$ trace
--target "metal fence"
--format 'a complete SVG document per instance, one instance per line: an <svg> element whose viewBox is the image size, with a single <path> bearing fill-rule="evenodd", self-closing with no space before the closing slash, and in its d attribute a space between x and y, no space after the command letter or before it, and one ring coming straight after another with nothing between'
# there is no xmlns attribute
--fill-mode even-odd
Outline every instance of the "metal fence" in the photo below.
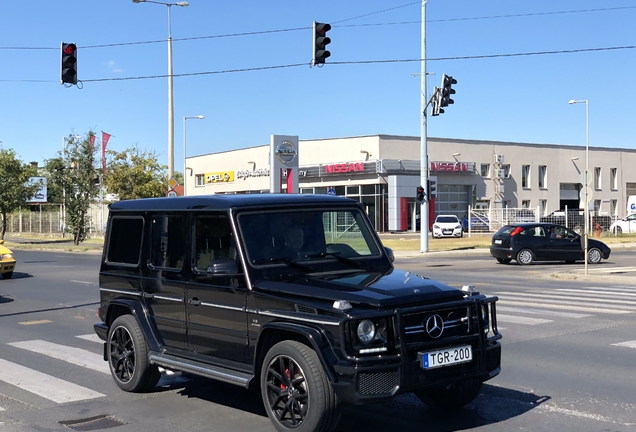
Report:
<svg viewBox="0 0 636 432"><path fill-rule="evenodd" d="M552 223L565 226L580 234L584 231L585 221L584 210L575 209L565 209L562 211L557 211L545 216L541 214L539 209L517 208L475 209L469 208L468 216L462 219L463 229L469 233L494 233L502 227L511 223L532 222L539 222ZM588 227L590 232L605 232L609 230L612 223L618 219L614 216L605 215L600 212L590 210L589 215L590 219Z"/></svg>
<svg viewBox="0 0 636 432"><path fill-rule="evenodd" d="M33 211L23 210L7 215L7 230L5 234L16 236L34 235L48 237L61 237L70 236L69 232L64 230L64 220L61 205L50 204L45 212L40 206L40 211ZM90 206L89 213L86 217L86 222L89 229L89 237L94 238L100 238L104 236L107 213L108 209L100 205Z"/></svg>

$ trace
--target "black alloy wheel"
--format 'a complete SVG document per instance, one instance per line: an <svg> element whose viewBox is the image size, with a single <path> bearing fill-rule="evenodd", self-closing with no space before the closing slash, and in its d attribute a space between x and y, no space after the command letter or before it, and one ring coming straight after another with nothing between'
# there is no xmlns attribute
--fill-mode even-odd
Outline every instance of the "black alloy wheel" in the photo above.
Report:
<svg viewBox="0 0 636 432"><path fill-rule="evenodd" d="M297 431L307 432L311 431L324 432L333 430L339 418L338 400L315 352L307 346L297 341L282 341L272 347L267 354L264 360L261 373L261 390L263 402L268 415L277 430L281 432Z"/></svg>
<svg viewBox="0 0 636 432"><path fill-rule="evenodd" d="M161 375L157 367L150 364L148 357L148 349L142 332L135 318L130 315L122 315L115 320L110 327L107 345L108 360L111 373L117 385L123 390L130 392L142 392L150 389L156 385Z"/></svg>

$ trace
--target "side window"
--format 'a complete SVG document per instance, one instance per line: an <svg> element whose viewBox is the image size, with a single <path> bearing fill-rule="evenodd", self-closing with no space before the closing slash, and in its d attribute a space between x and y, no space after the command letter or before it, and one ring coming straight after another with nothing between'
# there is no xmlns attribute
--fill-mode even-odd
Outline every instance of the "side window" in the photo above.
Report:
<svg viewBox="0 0 636 432"><path fill-rule="evenodd" d="M217 216L206 216L196 217L194 226L195 264L196 270L205 272L209 265L214 261L226 259L236 259L237 255L235 244L229 220L225 215L219 215Z"/></svg>
<svg viewBox="0 0 636 432"><path fill-rule="evenodd" d="M144 219L141 217L113 217L110 221L110 233L107 244L107 250L106 261L110 263L116 263L134 266L139 265L142 240L143 236Z"/></svg>
<svg viewBox="0 0 636 432"><path fill-rule="evenodd" d="M176 269L180 270L183 266L185 255L187 239L185 230L186 222L183 215L158 215L151 218L151 251L149 264L154 267L159 268Z"/></svg>

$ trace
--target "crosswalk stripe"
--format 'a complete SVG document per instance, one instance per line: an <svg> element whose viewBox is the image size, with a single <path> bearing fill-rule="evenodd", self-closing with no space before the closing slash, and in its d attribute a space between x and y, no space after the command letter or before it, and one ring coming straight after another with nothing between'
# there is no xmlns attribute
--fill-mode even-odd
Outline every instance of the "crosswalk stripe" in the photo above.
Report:
<svg viewBox="0 0 636 432"><path fill-rule="evenodd" d="M0 359L0 380L57 403L64 403L73 402L104 397L105 395L75 384L2 359Z"/></svg>
<svg viewBox="0 0 636 432"><path fill-rule="evenodd" d="M511 315L501 314L497 313L497 321L500 322L512 323L530 325L534 325L547 323L552 322L552 320L524 317Z"/></svg>
<svg viewBox="0 0 636 432"><path fill-rule="evenodd" d="M107 362L105 362L101 356L92 352L78 348L61 345L40 340L25 341L10 343L8 345L49 356L76 365L107 374L111 373Z"/></svg>
<svg viewBox="0 0 636 432"><path fill-rule="evenodd" d="M594 295L609 295L619 297L617 296L626 297L636 297L636 293L634 292L615 291L603 290L587 290L583 292L577 289L568 289L562 288L564 289L556 289L552 291L562 292L566 293L571 292L579 294ZM546 292L545 290L541 292Z"/></svg>
<svg viewBox="0 0 636 432"><path fill-rule="evenodd" d="M628 341L619 343L611 344L614 346L620 346L624 347L635 348L636 350L636 340L632 340L634 341Z"/></svg>
<svg viewBox="0 0 636 432"><path fill-rule="evenodd" d="M536 300L547 301L552 301L558 304L568 304L582 306L586 306L590 304L590 301L584 301L588 299L582 299L578 297L571 297L558 295L527 293L511 293L495 293L498 295L505 295L504 300L509 299L528 299L528 301ZM620 309L632 311L636 311L636 303L620 300L600 299L594 298L594 303L609 303L602 306L610 306ZM502 299L500 296L499 303Z"/></svg>
<svg viewBox="0 0 636 432"><path fill-rule="evenodd" d="M514 312L530 314L541 315L545 315L562 317L575 318L582 318L594 316L590 314L584 314L569 312L565 312L524 308L504 306L497 306L497 312L501 311L506 312Z"/></svg>
<svg viewBox="0 0 636 432"><path fill-rule="evenodd" d="M544 307L550 309L566 310L595 313L616 314L626 314L633 313L632 311L628 310L604 309L596 307L588 307L576 306L568 304L545 303L535 302L530 302L527 300L521 301L517 301L502 299L501 298L497 301L497 305L501 304L505 305L522 306Z"/></svg>
<svg viewBox="0 0 636 432"><path fill-rule="evenodd" d="M592 273L612 273L625 272L629 272L636 271L636 267L612 267L610 268L598 268L588 269L588 273L591 270Z"/></svg>

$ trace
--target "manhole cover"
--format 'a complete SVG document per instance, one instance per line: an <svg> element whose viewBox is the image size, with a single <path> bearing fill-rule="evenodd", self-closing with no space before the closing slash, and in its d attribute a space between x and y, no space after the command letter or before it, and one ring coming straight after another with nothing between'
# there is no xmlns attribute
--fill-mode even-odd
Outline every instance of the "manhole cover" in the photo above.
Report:
<svg viewBox="0 0 636 432"><path fill-rule="evenodd" d="M60 421L59 424L76 431L91 431L111 428L123 425L125 422L112 417L109 415L100 415L98 416L82 419L64 421Z"/></svg>

